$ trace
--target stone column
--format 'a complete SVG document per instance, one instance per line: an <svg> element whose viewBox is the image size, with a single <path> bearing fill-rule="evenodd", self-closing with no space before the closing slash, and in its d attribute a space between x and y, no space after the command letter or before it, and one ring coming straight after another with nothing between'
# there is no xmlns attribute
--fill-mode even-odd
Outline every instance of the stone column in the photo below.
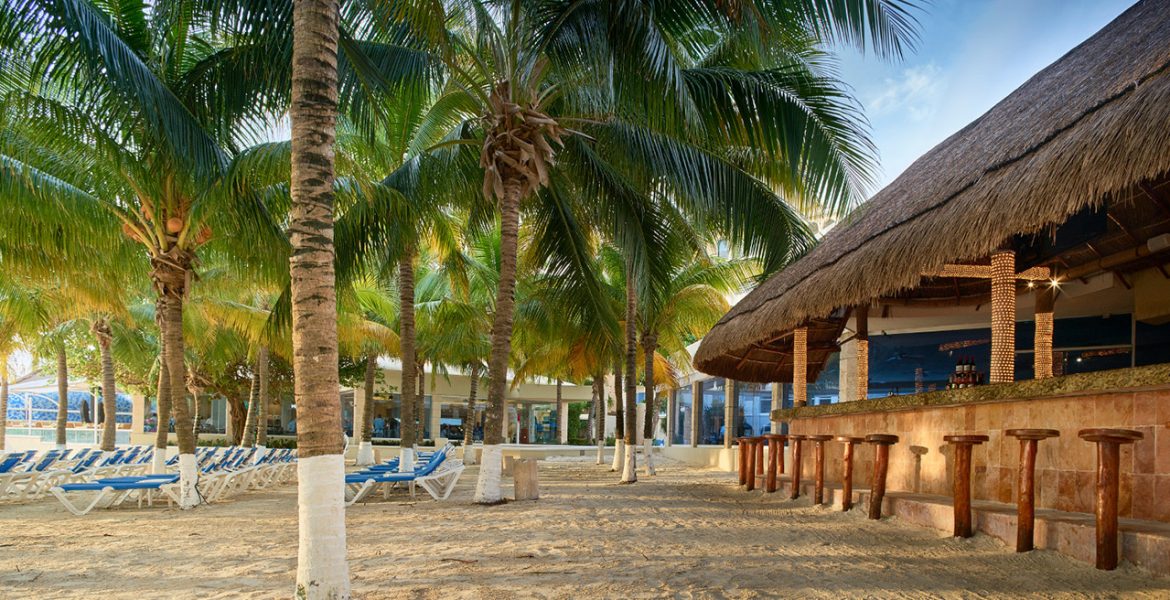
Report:
<svg viewBox="0 0 1170 600"><path fill-rule="evenodd" d="M699 441L702 405L702 390L700 381L696 381L692 385L691 431L690 442L692 447L698 447Z"/></svg>
<svg viewBox="0 0 1170 600"><path fill-rule="evenodd" d="M432 440L441 437L440 426L441 428L441 408L442 404L439 397L432 394L429 418L429 424Z"/></svg>
<svg viewBox="0 0 1170 600"><path fill-rule="evenodd" d="M794 397L794 406L800 407L807 405L807 338L808 334L807 327L800 327L793 331L793 375Z"/></svg>
<svg viewBox="0 0 1170 600"><path fill-rule="evenodd" d="M132 414L131 433L144 433L147 414L147 401L144 395L138 394L131 394L132 410Z"/></svg>
<svg viewBox="0 0 1170 600"><path fill-rule="evenodd" d="M736 414L735 406L734 381L725 377L725 387L724 439L723 442L725 448L731 448L735 437L735 428L734 426Z"/></svg>
<svg viewBox="0 0 1170 600"><path fill-rule="evenodd" d="M1035 323L1034 346L1034 373L1035 379L1043 379L1053 377L1053 360L1052 347L1054 328L1054 310L1055 290L1054 286L1041 284L1035 294Z"/></svg>
<svg viewBox="0 0 1170 600"><path fill-rule="evenodd" d="M991 302L992 338L990 383L999 383L1012 382L1014 378L1015 346L1016 280L1014 251L1009 250L998 250L991 256L992 293Z"/></svg>
<svg viewBox="0 0 1170 600"><path fill-rule="evenodd" d="M353 442L360 444L362 437L362 428L366 418L365 411L365 390L364 385L354 386L353 421Z"/></svg>

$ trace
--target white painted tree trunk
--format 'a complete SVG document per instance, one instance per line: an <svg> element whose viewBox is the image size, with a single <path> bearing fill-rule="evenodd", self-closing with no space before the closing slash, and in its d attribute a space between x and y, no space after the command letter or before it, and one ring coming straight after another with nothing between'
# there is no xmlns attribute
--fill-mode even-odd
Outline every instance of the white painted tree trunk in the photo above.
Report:
<svg viewBox="0 0 1170 600"><path fill-rule="evenodd" d="M186 510L193 508L198 505L200 501L198 492L196 488L198 477L198 465L194 454L180 454L179 458L180 490L179 508Z"/></svg>
<svg viewBox="0 0 1170 600"><path fill-rule="evenodd" d="M156 447L152 456L151 470L151 474L163 474L167 473L166 464L167 459L166 454L167 450L166 447L160 448Z"/></svg>
<svg viewBox="0 0 1170 600"><path fill-rule="evenodd" d="M651 476L656 475L656 472L653 459L653 440L647 437L644 441L643 449L645 465L647 474Z"/></svg>
<svg viewBox="0 0 1170 600"><path fill-rule="evenodd" d="M356 463L359 466L367 466L375 464L375 457L371 441L362 441L359 445L357 454Z"/></svg>
<svg viewBox="0 0 1170 600"><path fill-rule="evenodd" d="M299 459L297 464L298 478L298 496L299 546L296 599L337 599L350 597L346 550L344 490L344 455L332 454Z"/></svg>
<svg viewBox="0 0 1170 600"><path fill-rule="evenodd" d="M472 465L477 464L475 451L474 444L468 445L463 445L463 461L465 465Z"/></svg>
<svg viewBox="0 0 1170 600"><path fill-rule="evenodd" d="M414 473L414 468L415 458L414 449L410 447L402 447L400 450L399 467L398 471L401 473Z"/></svg>
<svg viewBox="0 0 1170 600"><path fill-rule="evenodd" d="M621 479L621 483L632 483L637 481L636 464L636 456L637 446L634 444L624 448L624 466Z"/></svg>
<svg viewBox="0 0 1170 600"><path fill-rule="evenodd" d="M619 472L623 467L624 463L625 443L623 439L618 439L615 441L614 454L612 464L610 470L612 472Z"/></svg>
<svg viewBox="0 0 1170 600"><path fill-rule="evenodd" d="M502 448L498 445L483 444L481 459L480 475L477 481L474 502L482 504L492 504L499 503L502 499L502 495L500 482L502 466Z"/></svg>

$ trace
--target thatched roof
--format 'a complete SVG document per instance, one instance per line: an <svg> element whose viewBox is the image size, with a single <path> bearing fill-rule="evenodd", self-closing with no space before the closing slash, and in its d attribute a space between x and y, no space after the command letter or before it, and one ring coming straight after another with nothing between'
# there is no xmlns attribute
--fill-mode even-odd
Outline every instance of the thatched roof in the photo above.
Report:
<svg viewBox="0 0 1170 600"><path fill-rule="evenodd" d="M1142 0L1082 44L1026 82L988 112L922 156L901 175L827 235L810 253L764 283L740 302L706 336L694 360L697 370L746 381L790 381L791 371L769 361L757 349L782 350L768 345L802 323L917 286L923 273L938 271L945 263L981 260L1015 234L1033 233L1078 211L1133 189L1140 182L1159 180L1170 172L1170 5L1163 0Z"/></svg>

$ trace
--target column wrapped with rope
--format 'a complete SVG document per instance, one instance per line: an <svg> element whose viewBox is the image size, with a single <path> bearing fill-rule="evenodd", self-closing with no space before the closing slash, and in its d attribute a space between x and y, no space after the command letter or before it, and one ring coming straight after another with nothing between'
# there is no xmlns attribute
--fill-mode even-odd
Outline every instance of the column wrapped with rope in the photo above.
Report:
<svg viewBox="0 0 1170 600"><path fill-rule="evenodd" d="M1055 284L1038 286L1035 295L1034 371L1035 379L1044 379L1053 377L1053 348Z"/></svg>
<svg viewBox="0 0 1170 600"><path fill-rule="evenodd" d="M857 391L856 400L866 400L868 396L868 366L869 361L868 342L868 305L858 306L855 312L856 330L856 365Z"/></svg>
<svg viewBox="0 0 1170 600"><path fill-rule="evenodd" d="M991 293L992 315L992 338L990 383L1005 383L1014 381L1015 345L1016 281L1015 262L1015 253L1010 250L997 250L991 258L992 289Z"/></svg>
<svg viewBox="0 0 1170 600"><path fill-rule="evenodd" d="M808 331L807 327L803 326L793 331L793 375L794 397L794 406L807 406L807 380L808 360L807 351Z"/></svg>

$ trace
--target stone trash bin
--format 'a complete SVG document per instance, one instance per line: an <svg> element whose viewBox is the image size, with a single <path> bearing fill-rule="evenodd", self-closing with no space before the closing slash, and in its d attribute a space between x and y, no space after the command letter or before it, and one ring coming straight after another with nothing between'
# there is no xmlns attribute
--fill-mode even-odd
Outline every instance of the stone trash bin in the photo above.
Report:
<svg viewBox="0 0 1170 600"><path fill-rule="evenodd" d="M538 461L534 459L516 459L512 464L512 472L514 483L514 500L534 500L539 499Z"/></svg>

